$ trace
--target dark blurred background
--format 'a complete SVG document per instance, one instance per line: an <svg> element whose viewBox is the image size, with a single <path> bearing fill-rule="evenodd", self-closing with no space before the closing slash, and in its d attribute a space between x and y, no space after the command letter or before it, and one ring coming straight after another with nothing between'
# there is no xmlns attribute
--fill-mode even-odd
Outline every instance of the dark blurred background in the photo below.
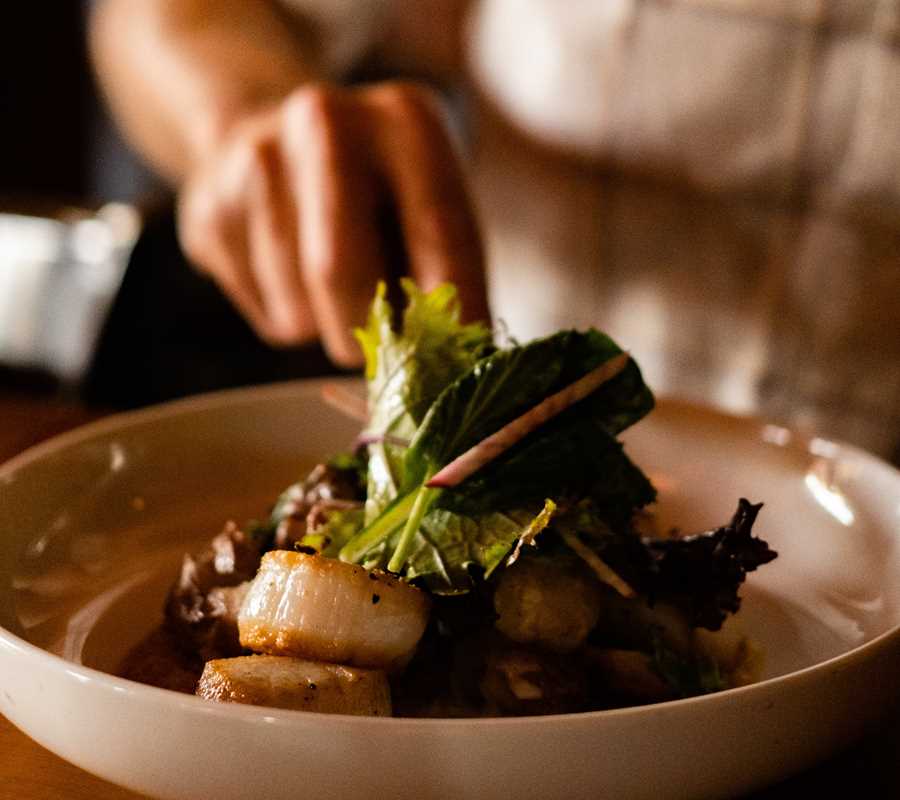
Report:
<svg viewBox="0 0 900 800"><path fill-rule="evenodd" d="M96 99L89 73L83 33L83 8L81 3L57 3L16 4L14 23L0 26L0 101L4 123L0 129L0 191L5 203L32 201L55 202L61 200L84 201L95 192L89 169L92 133L98 126ZM52 12L55 23L48 26L47 19Z"/></svg>
<svg viewBox="0 0 900 800"><path fill-rule="evenodd" d="M105 126L98 111L98 99L89 68L84 32L86 3L46 1L15 5L14 11L6 11L6 22L0 30L0 212L56 214L61 206L94 204L99 195L99 181L91 167L95 133ZM55 390L55 380L38 370L0 366L0 386L46 393ZM54 16L54 25L46 24L49 15Z"/></svg>
<svg viewBox="0 0 900 800"><path fill-rule="evenodd" d="M73 0L43 0L15 5L13 10L4 10L5 24L0 25L0 101L3 123L0 129L0 195L4 208L51 208L66 204L90 206L113 199L132 199L150 187L149 178L119 141L99 101L90 68L85 39L85 17L90 3Z"/></svg>
<svg viewBox="0 0 900 800"><path fill-rule="evenodd" d="M87 373L73 386L42 369L0 362L0 391L26 392L35 396L71 395L100 408L136 407L201 391L320 374L334 370L318 346L273 351L261 343L212 284L188 267L176 241L172 208L166 191L124 146L104 108L93 78L84 35L90 2L40 0L6 11L0 30L0 212L69 218L73 210L91 212L112 200L136 204L144 219L143 232L131 257L122 287L117 294Z"/></svg>

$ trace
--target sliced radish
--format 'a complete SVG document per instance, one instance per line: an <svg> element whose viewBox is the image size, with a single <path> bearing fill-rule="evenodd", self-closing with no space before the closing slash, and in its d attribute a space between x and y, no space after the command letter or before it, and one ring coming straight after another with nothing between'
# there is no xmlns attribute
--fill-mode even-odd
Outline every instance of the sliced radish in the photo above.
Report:
<svg viewBox="0 0 900 800"><path fill-rule="evenodd" d="M576 381L550 396L468 450L437 472L425 485L430 488L453 488L522 439L531 432L577 402L585 398L622 371L631 357L626 353L621 353L592 370Z"/></svg>
<svg viewBox="0 0 900 800"><path fill-rule="evenodd" d="M368 422L369 417L366 400L350 390L336 383L327 383L321 387L321 397L327 403L350 418L364 423Z"/></svg>

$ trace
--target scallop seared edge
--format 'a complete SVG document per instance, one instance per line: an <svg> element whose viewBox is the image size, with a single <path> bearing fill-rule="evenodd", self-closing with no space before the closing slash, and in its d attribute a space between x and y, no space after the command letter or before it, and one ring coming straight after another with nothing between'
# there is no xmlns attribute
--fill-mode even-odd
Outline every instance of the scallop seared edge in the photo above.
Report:
<svg viewBox="0 0 900 800"><path fill-rule="evenodd" d="M285 551L273 551L263 556L259 571L245 598L238 617L241 646L259 652L370 668L399 669L410 659L426 627L431 602L424 592L393 576L321 556Z"/></svg>
<svg viewBox="0 0 900 800"><path fill-rule="evenodd" d="M383 671L320 663L289 657L265 656L245 656L208 661L196 689L196 695L209 700L324 713L376 716L391 716L390 687Z"/></svg>

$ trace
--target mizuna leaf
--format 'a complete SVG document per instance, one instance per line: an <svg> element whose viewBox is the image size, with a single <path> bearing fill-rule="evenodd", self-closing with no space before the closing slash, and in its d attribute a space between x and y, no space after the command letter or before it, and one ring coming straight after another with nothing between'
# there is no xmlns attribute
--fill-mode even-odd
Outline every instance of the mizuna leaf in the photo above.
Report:
<svg viewBox="0 0 900 800"><path fill-rule="evenodd" d="M404 279L401 283L407 301L399 331L394 329L394 312L387 300L385 284L379 284L366 327L355 332L365 354L368 397L368 426L363 436L368 439L369 469L366 519L372 522L396 497L403 474L403 466L407 446L432 403L447 385L471 368L474 363L491 349L491 332L481 323L461 325L459 304L455 287L446 283L427 293L421 292L412 281Z"/></svg>

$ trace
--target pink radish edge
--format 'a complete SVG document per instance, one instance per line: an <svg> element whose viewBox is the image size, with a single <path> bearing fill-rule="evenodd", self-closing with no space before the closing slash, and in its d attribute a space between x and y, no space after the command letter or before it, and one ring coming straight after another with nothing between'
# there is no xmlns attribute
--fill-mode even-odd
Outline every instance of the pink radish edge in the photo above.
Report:
<svg viewBox="0 0 900 800"><path fill-rule="evenodd" d="M630 355L623 352L600 365L576 381L550 396L468 450L437 472L425 485L430 488L453 488L544 423L595 391L604 383L619 374L628 363Z"/></svg>
<svg viewBox="0 0 900 800"><path fill-rule="evenodd" d="M366 400L345 387L335 383L326 383L321 387L320 394L324 402L341 412L350 418L364 423L368 422L369 417Z"/></svg>

